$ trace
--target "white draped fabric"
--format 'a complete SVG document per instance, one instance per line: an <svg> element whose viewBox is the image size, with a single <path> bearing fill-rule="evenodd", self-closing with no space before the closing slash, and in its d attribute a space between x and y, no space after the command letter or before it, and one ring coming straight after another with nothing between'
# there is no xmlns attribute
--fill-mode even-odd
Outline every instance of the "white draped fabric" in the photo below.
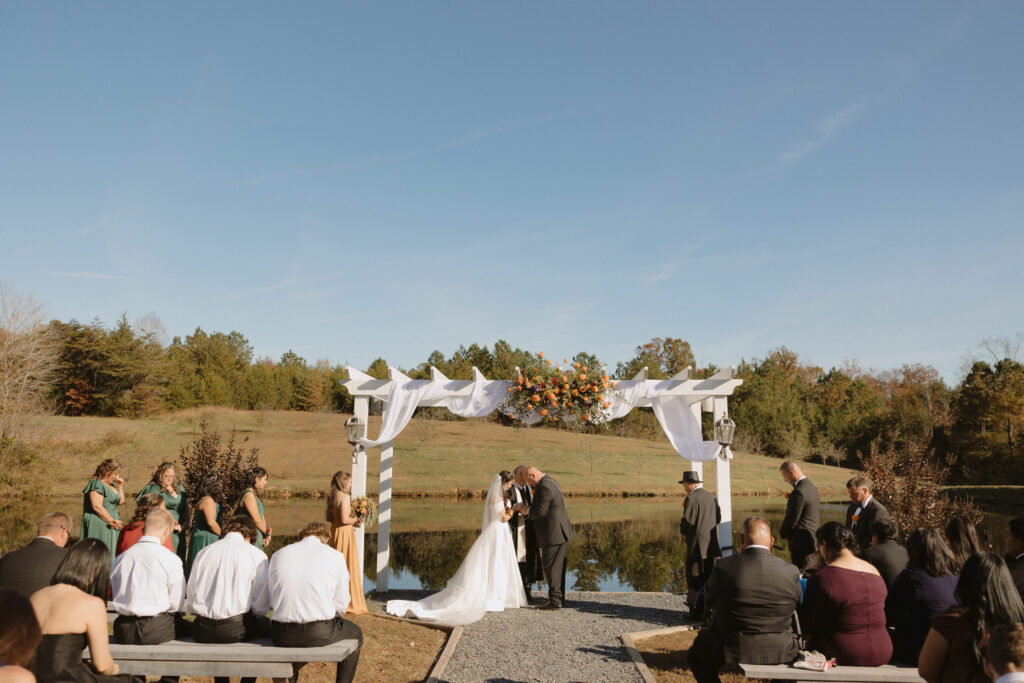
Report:
<svg viewBox="0 0 1024 683"><path fill-rule="evenodd" d="M377 439L364 438L359 443L368 449L395 439L409 423L418 405L423 402L442 400L450 411L462 417L483 417L497 409L504 400L512 383L504 380L475 381L469 395L456 395L454 386L462 383L404 379L393 381L383 414L381 431ZM663 394L672 380L622 380L606 393L611 406L602 412L602 422L626 416L641 400L648 400L663 430L677 453L685 459L696 462L713 461L722 450L717 442L703 440L701 426L685 397ZM534 413L524 419L525 424L534 424L540 421L541 415Z"/></svg>

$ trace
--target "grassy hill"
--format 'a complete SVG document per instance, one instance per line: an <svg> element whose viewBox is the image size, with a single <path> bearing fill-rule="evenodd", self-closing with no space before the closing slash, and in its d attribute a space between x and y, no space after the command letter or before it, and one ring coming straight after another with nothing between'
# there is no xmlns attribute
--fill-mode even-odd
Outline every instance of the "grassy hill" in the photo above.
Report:
<svg viewBox="0 0 1024 683"><path fill-rule="evenodd" d="M147 482L158 462L177 459L182 446L189 444L203 421L220 430L226 442L233 431L237 443L259 448L261 464L270 471L270 486L279 496L306 495L326 489L333 471L351 468L351 450L345 438L344 415L318 413L241 411L207 407L139 420L84 417L48 417L43 422L41 469L51 480L46 490L55 495L77 495L100 459L115 456L125 464L126 492L136 492ZM680 495L681 487L677 482L688 465L667 443L530 428L517 429L474 420L448 422L414 419L396 442L393 470L395 496L433 496L475 493L485 490L495 472L523 463L534 464L555 477L569 495ZM732 464L733 495L779 494L787 488L778 472L779 460L738 452ZM805 471L827 497L843 498L850 470L807 464ZM379 473L379 449L369 452L368 490L376 492ZM708 488L715 490L715 465L709 462L704 467ZM379 432L379 418L370 418L370 437Z"/></svg>

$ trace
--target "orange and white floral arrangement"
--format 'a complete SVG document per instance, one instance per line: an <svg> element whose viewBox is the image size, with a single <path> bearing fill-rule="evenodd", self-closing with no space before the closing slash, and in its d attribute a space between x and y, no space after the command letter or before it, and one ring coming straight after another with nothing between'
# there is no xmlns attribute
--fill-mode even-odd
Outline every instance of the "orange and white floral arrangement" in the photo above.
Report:
<svg viewBox="0 0 1024 683"><path fill-rule="evenodd" d="M563 359L563 365L559 366L544 358L544 353L538 353L534 363L521 371L508 391L508 395L501 407L502 412L517 421L534 421L539 417L541 422L553 423L560 419L570 422L596 424L604 422L605 412L611 405L611 394L615 384L600 366L590 367L579 362L570 363L568 359Z"/></svg>

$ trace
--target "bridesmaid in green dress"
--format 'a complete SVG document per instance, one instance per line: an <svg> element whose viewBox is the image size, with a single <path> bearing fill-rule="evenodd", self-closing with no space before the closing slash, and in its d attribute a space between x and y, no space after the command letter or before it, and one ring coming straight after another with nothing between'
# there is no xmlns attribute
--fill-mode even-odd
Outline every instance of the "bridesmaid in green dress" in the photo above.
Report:
<svg viewBox="0 0 1024 683"><path fill-rule="evenodd" d="M268 479L268 472L263 467L256 467L247 471L246 476L246 487L236 506L235 514L249 516L256 524L258 532L257 537L253 544L261 550L270 545L271 535L271 528L267 525L265 517L265 507L263 501L259 497L259 493L266 487Z"/></svg>
<svg viewBox="0 0 1024 683"><path fill-rule="evenodd" d="M191 567L197 555L201 549L219 540L221 533L221 513L223 506L222 481L216 473L206 473L200 482L194 493L194 497L197 501L192 523L192 531L190 539L188 557L185 567L185 574L187 578L190 573Z"/></svg>
<svg viewBox="0 0 1024 683"><path fill-rule="evenodd" d="M83 490L83 515L80 535L80 539L93 538L99 540L108 548L113 562L118 534L122 525L118 508L124 501L123 485L125 480L120 476L121 464L115 459L111 458L103 461L98 465L92 478Z"/></svg>
<svg viewBox="0 0 1024 683"><path fill-rule="evenodd" d="M181 538L188 527L189 517L188 500L184 487L176 481L176 475L175 464L171 462L162 462L156 470L150 482L140 491L135 499L137 503L143 495L152 493L162 495L167 511L171 514L175 521L174 531L172 535L172 544L176 553L184 560L186 547Z"/></svg>

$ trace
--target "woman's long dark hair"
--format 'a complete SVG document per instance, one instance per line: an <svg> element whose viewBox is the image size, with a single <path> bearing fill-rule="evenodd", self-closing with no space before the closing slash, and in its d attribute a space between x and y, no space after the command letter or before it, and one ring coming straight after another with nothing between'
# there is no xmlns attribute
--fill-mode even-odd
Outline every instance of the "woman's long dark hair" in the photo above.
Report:
<svg viewBox="0 0 1024 683"><path fill-rule="evenodd" d="M251 490L258 499L260 493L256 490L255 483L257 479L268 475L268 472L263 467L257 466L246 471L245 485L235 505L236 509L241 503L247 490Z"/></svg>
<svg viewBox="0 0 1024 683"><path fill-rule="evenodd" d="M195 492L195 501L197 502L208 496L212 498L215 502L223 507L225 503L223 496L223 486L221 478L218 474L210 472L204 475L197 486Z"/></svg>
<svg viewBox="0 0 1024 683"><path fill-rule="evenodd" d="M502 487L503 486L510 481L514 480L514 476L512 472L504 470L499 473ZM510 486L508 490L503 491L504 499L509 501L515 504L515 498Z"/></svg>
<svg viewBox="0 0 1024 683"><path fill-rule="evenodd" d="M29 599L18 590L6 587L0 587L0 650L0 662L5 665L24 666L31 661L42 636L40 627Z"/></svg>
<svg viewBox="0 0 1024 683"><path fill-rule="evenodd" d="M950 520L945 527L945 533L955 564L955 573L959 574L964 564L969 557L982 551L976 532L975 525L967 519L962 517L957 517Z"/></svg>
<svg viewBox="0 0 1024 683"><path fill-rule="evenodd" d="M928 527L914 530L910 535L907 542L907 549L909 558L908 567L924 570L932 577L938 577L955 574L955 561L941 533L937 527Z"/></svg>
<svg viewBox="0 0 1024 683"><path fill-rule="evenodd" d="M824 544L828 557L827 562L833 561L844 548L856 554L858 550L858 546L852 531L838 522L828 522L820 527L815 534L819 545Z"/></svg>
<svg viewBox="0 0 1024 683"><path fill-rule="evenodd" d="M65 559L51 581L51 585L66 584L76 587L85 592L105 600L109 591L111 564L110 551L100 540L91 538L78 541L69 550Z"/></svg>
<svg viewBox="0 0 1024 683"><path fill-rule="evenodd" d="M955 596L959 604L965 611L971 631L970 639L973 657L977 666L982 666L982 656L979 644L994 627L1000 624L1024 622L1024 605L1005 562L999 555L985 552L971 555L964 564L955 591Z"/></svg>

